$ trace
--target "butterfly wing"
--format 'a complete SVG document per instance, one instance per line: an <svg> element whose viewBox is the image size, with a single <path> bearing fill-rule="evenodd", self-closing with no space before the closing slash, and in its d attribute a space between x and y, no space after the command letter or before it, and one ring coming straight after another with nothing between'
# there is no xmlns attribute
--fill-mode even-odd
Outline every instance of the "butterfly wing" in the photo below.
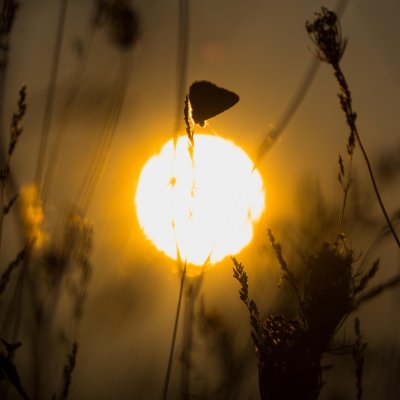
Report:
<svg viewBox="0 0 400 400"><path fill-rule="evenodd" d="M208 81L196 81L190 86L189 93L189 98L192 109L192 117L195 123L204 126L206 120L211 118L229 109L239 101L239 97L236 93L220 87Z"/></svg>

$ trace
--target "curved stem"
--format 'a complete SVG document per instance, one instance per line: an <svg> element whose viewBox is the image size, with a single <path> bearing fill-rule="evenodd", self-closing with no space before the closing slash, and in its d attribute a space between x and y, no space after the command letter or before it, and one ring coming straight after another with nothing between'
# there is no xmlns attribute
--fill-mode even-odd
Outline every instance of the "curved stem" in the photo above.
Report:
<svg viewBox="0 0 400 400"><path fill-rule="evenodd" d="M56 35L55 47L52 62L49 85L47 91L45 110L39 147L38 157L35 175L35 181L37 185L39 195L42 195L43 183L43 177L48 141L52 119L54 100L59 69L61 50L64 33L64 29L67 10L68 0L63 0L60 7L58 23Z"/></svg>
<svg viewBox="0 0 400 400"><path fill-rule="evenodd" d="M355 131L356 135L357 141L363 154L365 162L366 162L368 170L374 189L377 198L380 205L382 211L384 215L389 228L399 248L400 248L400 241L398 236L388 215L379 192L371 166L367 155L357 130Z"/></svg>
<svg viewBox="0 0 400 400"><path fill-rule="evenodd" d="M340 64L333 64L334 72L342 93L339 94L339 98L341 103L342 109L346 116L346 121L350 129L350 134L348 148L349 153L351 156L354 146L354 138L359 145L366 163L372 184L381 209L390 230L399 248L400 248L400 241L398 236L388 215L380 194L372 169L370 162L362 142L355 122L356 118L356 113L353 112L352 106L351 93L343 73L339 65Z"/></svg>

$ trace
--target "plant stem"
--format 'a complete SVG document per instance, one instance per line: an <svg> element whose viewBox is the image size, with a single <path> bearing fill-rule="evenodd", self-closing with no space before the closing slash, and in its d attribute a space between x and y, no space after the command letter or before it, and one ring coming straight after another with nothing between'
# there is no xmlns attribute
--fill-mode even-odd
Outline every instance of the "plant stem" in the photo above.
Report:
<svg viewBox="0 0 400 400"><path fill-rule="evenodd" d="M179 0L179 12L178 35L177 69L177 74L176 78L177 80L176 103L177 107L174 130L174 144L176 145L178 134L182 125L182 102L184 102L185 96L187 76L188 53L189 33L189 0Z"/></svg>
<svg viewBox="0 0 400 400"><path fill-rule="evenodd" d="M177 332L182 301L183 290L185 281L186 273L187 262L185 261L183 270L181 278L179 295L178 300L176 313L174 326L171 344L168 363L165 379L164 387L163 392L162 399L165 400L167 399L171 372L172 368L172 363L173 355L175 347Z"/></svg>
<svg viewBox="0 0 400 400"><path fill-rule="evenodd" d="M63 39L65 22L67 10L68 0L62 0L61 7L60 7L56 39L55 48L53 56L51 72L47 94L46 103L39 149L36 171L35 181L38 188L38 194L41 195L43 183L43 177L49 133L51 125L54 101L55 92L58 74L62 43Z"/></svg>
<svg viewBox="0 0 400 400"><path fill-rule="evenodd" d="M348 193L350 188L351 183L351 179L352 165L353 155L349 154L348 166L347 171L347 180L345 186L343 183L343 188L344 194L342 208L338 226L337 235L336 241L338 242L341 234L343 225L345 209L347 204Z"/></svg>
<svg viewBox="0 0 400 400"><path fill-rule="evenodd" d="M400 274L398 274L387 281L370 289L368 292L358 298L353 307L352 311L354 311L358 309L364 302L372 300L383 292L389 289L396 287L400 285Z"/></svg>
<svg viewBox="0 0 400 400"><path fill-rule="evenodd" d="M342 92L339 96L341 102L342 108L346 115L346 121L351 131L350 133L350 137L354 136L361 149L370 177L374 190L376 196L389 228L399 248L400 248L400 240L391 222L384 205L374 176L370 162L363 145L355 122L356 118L356 113L353 112L352 106L351 93L343 73L338 63L332 65L334 69L335 76L338 82Z"/></svg>

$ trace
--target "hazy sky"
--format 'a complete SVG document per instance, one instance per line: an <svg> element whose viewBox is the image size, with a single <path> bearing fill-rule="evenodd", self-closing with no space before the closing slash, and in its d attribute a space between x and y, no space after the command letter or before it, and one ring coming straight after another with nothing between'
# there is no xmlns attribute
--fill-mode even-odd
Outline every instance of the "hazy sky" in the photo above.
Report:
<svg viewBox="0 0 400 400"><path fill-rule="evenodd" d="M312 47L303 25L322 4L314 1L300 2L230 1L190 2L189 50L186 85L197 79L206 79L237 92L241 99L236 107L209 122L218 135L232 139L244 147L253 158L265 134L277 122L302 79L312 56ZM134 179L142 162L172 135L176 106L176 69L178 6L174 1L150 1L134 3L140 17L141 39L138 48L134 51L127 96L112 151L110 166L112 170L124 171L124 179ZM395 124L398 100L400 58L397 40L400 28L396 22L399 6L395 1L383 1L377 11L375 2L350 0L343 19L343 34L349 41L342 64L353 92L360 130L371 153L392 146L398 139L398 128ZM347 134L341 110L337 107L336 84L328 66L324 65L319 70L315 80L301 108L287 128L281 140L264 160L265 174L272 191L284 173L286 181L304 169L329 171L336 168L336 153L343 150L343 141ZM44 107L38 100L44 98L50 71L50 64L57 21L57 2L49 1L22 2L12 38L7 97L11 101L22 82L27 84L31 112L27 115L31 128L24 139L30 143L29 154L34 155ZM84 83L87 112L81 104L82 120L86 121L102 112L101 105L105 106L119 67L118 52L110 46L104 33L100 32L94 38ZM77 62L73 45L79 37L86 47L90 35L88 26L92 8L92 1L69 1L59 78L60 90L56 99L56 111L62 106L63 87L66 91ZM79 149L88 135L96 135L87 123L72 141ZM29 182L31 168L27 167L22 179ZM331 8L336 3L331 1L323 4ZM120 146L124 149L125 157L121 157Z"/></svg>
<svg viewBox="0 0 400 400"><path fill-rule="evenodd" d="M135 187L142 164L172 136L175 122L177 85L178 0L137 0L133 4L140 19L140 41L132 52L125 100L111 148L107 167L94 196L88 215L95 227L94 271L87 308L79 335L81 347L72 393L74 399L157 398L161 390L171 336L178 291L178 278L174 271L174 263L152 248L140 232L133 207ZM238 93L241 100L236 106L209 122L216 134L239 143L253 159L265 135L278 121L302 80L313 56L312 44L306 33L305 24L321 6L335 7L336 1L194 0L189 0L189 46L187 70L187 87L195 80L208 80ZM341 201L341 192L336 180L338 151L345 155L348 132L337 98L337 86L330 67L321 65L306 98L278 141L264 157L260 167L268 196L266 214L257 228L257 240L241 255L248 268L267 285L268 277L277 278L279 270L260 272L260 264L267 245L266 228L281 218L298 214L298 183L319 178L323 190L334 205ZM400 146L400 131L398 120L400 97L400 3L396 1L349 0L342 19L342 31L348 42L342 65L352 91L358 126L372 160L376 163L381 153ZM28 113L24 123L25 130L12 164L19 184L27 184L33 181L60 2L52 0L21 0L11 39L9 67L7 79L5 120L2 124L7 127L21 84L26 84L28 93ZM120 53L111 45L104 31L99 31L93 38L85 72L82 76L78 101L68 122L54 187L50 196L46 218L52 221L74 202L85 172L92 159L98 136L107 114L120 69ZM81 43L85 52L89 47L93 1L88 0L69 0L51 133L56 131L64 110L63 105L78 64L76 43ZM249 330L246 312L239 301L229 259L209 271L203 285L206 304L224 314L238 332L238 347L251 348L246 341ZM392 326L393 303L387 298L365 312L371 339L393 337L399 332ZM391 212L398 206L400 185L398 180L383 194ZM398 254L390 244L386 249L388 264L383 276L395 270ZM258 393L254 377L245 377L245 398ZM358 152L355 159L355 169L363 176L364 166ZM272 294L266 294L265 305L272 301ZM378 311L384 306L388 309L386 316ZM177 371L173 376L173 386L178 383ZM370 193L369 181L361 185ZM304 189L304 203L310 194Z"/></svg>

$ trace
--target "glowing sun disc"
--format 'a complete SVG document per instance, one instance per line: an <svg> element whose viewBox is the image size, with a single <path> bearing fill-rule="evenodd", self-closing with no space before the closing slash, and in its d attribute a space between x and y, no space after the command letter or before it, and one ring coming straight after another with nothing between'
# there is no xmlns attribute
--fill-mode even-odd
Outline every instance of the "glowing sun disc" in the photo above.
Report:
<svg viewBox="0 0 400 400"><path fill-rule="evenodd" d="M194 134L194 164L190 158L187 137L183 136L178 139L175 154L172 140L168 141L162 148L159 154L155 155L148 160L141 171L135 197L137 217L146 237L160 250L175 260L178 249L183 260L195 265L203 265L208 258L212 264L227 256L236 254L251 241L253 233L253 224L260 216L264 208L265 198L261 176L257 170L252 171L254 164L244 151L232 142L216 136Z"/></svg>

